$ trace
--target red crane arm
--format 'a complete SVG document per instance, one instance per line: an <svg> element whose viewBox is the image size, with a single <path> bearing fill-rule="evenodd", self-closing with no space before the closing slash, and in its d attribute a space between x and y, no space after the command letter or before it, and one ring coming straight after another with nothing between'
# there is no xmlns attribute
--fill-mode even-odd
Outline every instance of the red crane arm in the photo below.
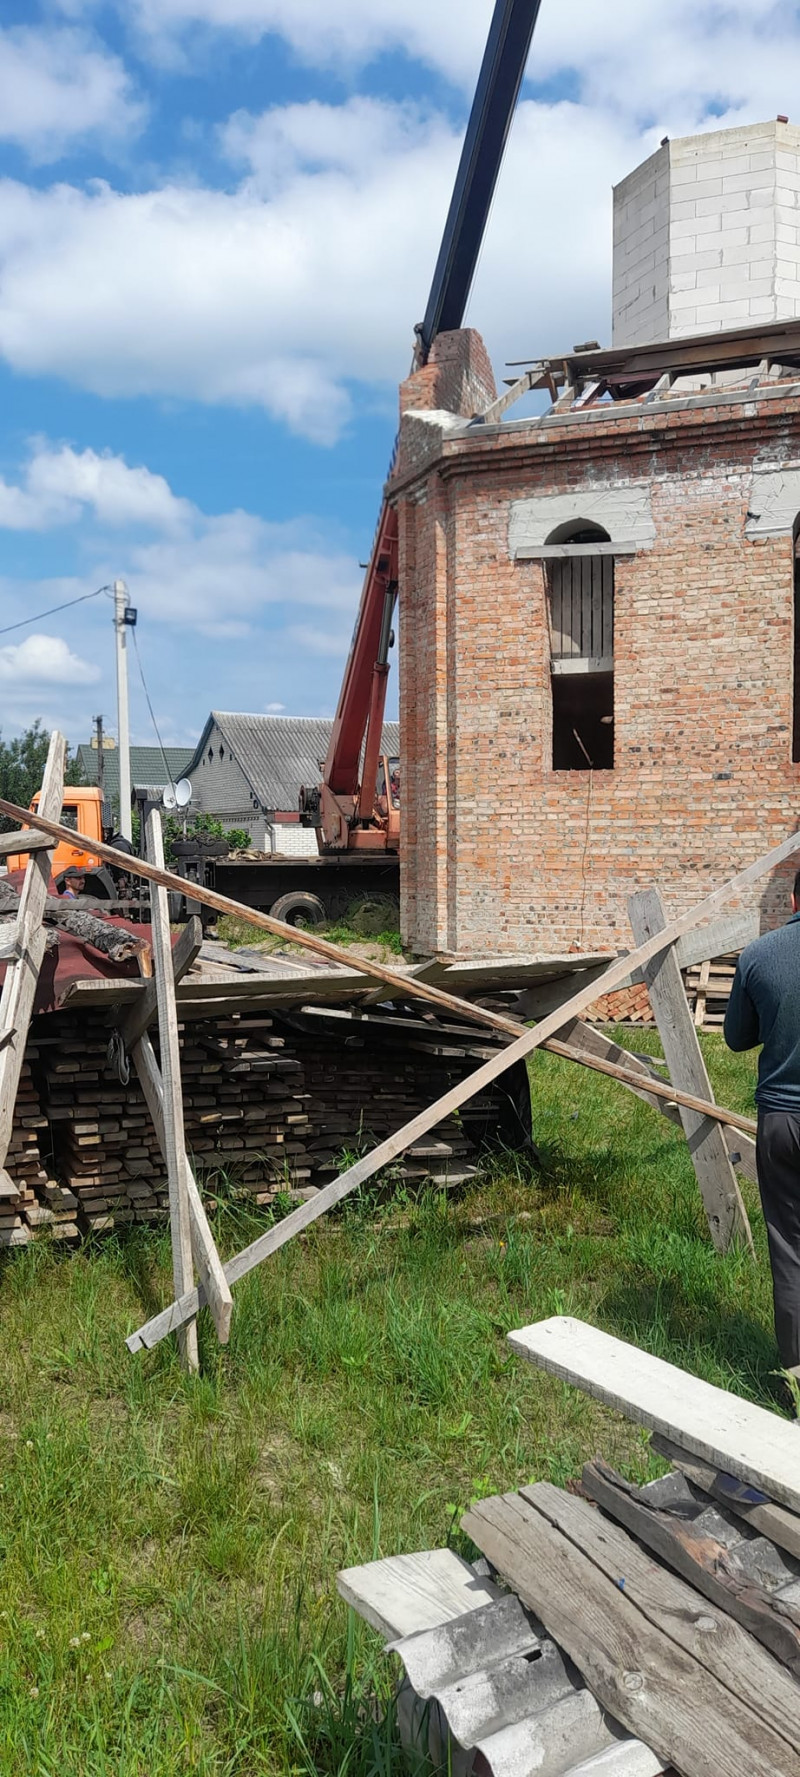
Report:
<svg viewBox="0 0 800 1777"><path fill-rule="evenodd" d="M360 782L359 764L366 731L367 743L363 776L365 796L369 798L371 816L380 746L386 680L388 643L386 613L395 596L398 572L398 514L384 500L362 591L361 599L323 772L323 781L336 796L355 796ZM383 696L374 680L382 679Z"/></svg>

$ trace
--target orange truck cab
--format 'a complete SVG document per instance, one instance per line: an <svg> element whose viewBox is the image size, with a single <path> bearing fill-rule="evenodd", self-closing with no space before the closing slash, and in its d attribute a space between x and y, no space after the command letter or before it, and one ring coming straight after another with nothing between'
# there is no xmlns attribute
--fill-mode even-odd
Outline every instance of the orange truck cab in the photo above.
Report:
<svg viewBox="0 0 800 1777"><path fill-rule="evenodd" d="M75 830L75 844L60 841L55 847L52 856L52 874L56 887L60 891L66 871L72 867L86 872L86 892L96 898L112 898L114 891L113 884L101 861L92 851L92 842L107 839L113 830L110 805L104 802L97 787L66 786L60 818L60 824ZM30 854L21 851L7 858L8 873L26 869ZM31 812L36 812L39 804L38 791L30 803Z"/></svg>

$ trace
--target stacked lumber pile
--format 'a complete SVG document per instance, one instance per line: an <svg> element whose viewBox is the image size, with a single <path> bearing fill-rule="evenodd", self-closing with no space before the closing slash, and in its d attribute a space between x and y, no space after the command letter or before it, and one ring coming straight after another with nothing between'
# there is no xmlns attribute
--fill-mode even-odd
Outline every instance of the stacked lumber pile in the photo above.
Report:
<svg viewBox="0 0 800 1777"><path fill-rule="evenodd" d="M181 1067L187 1147L207 1196L232 1188L264 1207L284 1192L309 1197L336 1175L343 1155L384 1138L476 1065L473 1033L463 1047L407 1040L405 1029L383 1041L382 1032L344 1040L338 1026L323 1034L274 1013L191 1021L181 1028ZM60 1239L167 1219L168 1186L158 1141L135 1073L123 1084L108 1061L109 1026L98 1013L59 1012L35 1020L21 1082L8 1169L7 1196L0 1195L0 1245L23 1244L41 1227ZM482 1132L498 1123L498 1100L489 1092L474 1100L463 1119L451 1118L401 1159L394 1176L409 1183L430 1177L452 1186L473 1176Z"/></svg>
<svg viewBox="0 0 800 1777"><path fill-rule="evenodd" d="M22 1066L16 1102L15 1117L6 1163L6 1180L0 1179L0 1247L24 1245L39 1228L47 1226L55 1238L70 1241L78 1238L78 1228L74 1221L75 1199L64 1201L54 1179L49 1175L40 1146L41 1138L47 1134L47 1123L31 1071L39 1058L36 1043L29 1043Z"/></svg>
<svg viewBox="0 0 800 1777"><path fill-rule="evenodd" d="M690 1007L693 1012L696 1028L721 1029L730 996L737 960L735 955L729 955L696 965L685 972L684 979Z"/></svg>

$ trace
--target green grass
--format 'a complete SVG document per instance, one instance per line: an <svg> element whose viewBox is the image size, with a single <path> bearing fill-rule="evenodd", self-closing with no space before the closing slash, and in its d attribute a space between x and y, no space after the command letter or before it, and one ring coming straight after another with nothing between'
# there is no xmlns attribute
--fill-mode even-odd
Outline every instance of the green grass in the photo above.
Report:
<svg viewBox="0 0 800 1777"><path fill-rule="evenodd" d="M0 1287L0 1772L48 1777L239 1777L314 1772L350 1777L407 1777L391 1716L391 1669L374 1634L349 1618L335 1591L336 1568L382 1554L462 1541L458 1517L470 1498L544 1476L563 1483L598 1449L634 1479L653 1471L645 1434L515 1358L504 1339L508 1329L560 1311L575 1313L769 1406L777 1388L763 1228L750 1191L759 1266L736 1253L721 1260L709 1246L686 1146L668 1124L612 1083L546 1055L533 1059L535 1133L546 1163L541 1177L511 1158L457 1202L439 1195L350 1203L237 1285L231 1345L221 1352L208 1325L201 1325L202 1377L189 1381L179 1371L172 1342L130 1358L123 1336L171 1295L168 1241L148 1231L66 1255L39 1244L4 1259ZM752 1109L753 1066L704 1040L718 1097L737 1109ZM217 1234L227 1254L252 1237L254 1220L221 1203ZM652 1046L638 1030L628 1046Z"/></svg>

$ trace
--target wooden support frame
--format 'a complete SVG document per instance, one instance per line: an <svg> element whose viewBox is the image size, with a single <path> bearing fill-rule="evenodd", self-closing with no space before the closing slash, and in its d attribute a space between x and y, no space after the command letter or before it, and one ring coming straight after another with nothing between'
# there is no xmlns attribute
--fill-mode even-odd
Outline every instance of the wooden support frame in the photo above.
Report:
<svg viewBox="0 0 800 1777"><path fill-rule="evenodd" d="M717 1121L696 1110L683 1106L680 1114L707 1217L712 1240L718 1251L725 1252L737 1241L747 1246L752 1255L754 1250L749 1221L722 1128ZM673 1085L704 1100L713 1102L713 1093L688 1004L677 960L671 947L648 961L643 973ZM640 945L665 930L666 920L659 890L650 888L631 897L628 904L633 936Z"/></svg>
<svg viewBox="0 0 800 1777"><path fill-rule="evenodd" d="M330 1209L519 1060L556 1037L571 1017L575 1017L598 997L598 989L608 993L635 968L641 968L669 949L679 937L712 916L729 900L800 850L800 834L795 834L748 867L694 907L647 937L631 954L617 958L600 978L582 986L563 1006L550 1013L535 1028L524 1033L379 1146L319 1192L316 1198L301 1205L276 1227L266 1231L225 1265L225 1276L233 1284ZM126 1342L131 1352L154 1344L196 1314L205 1297L194 1288L131 1334ZM693 1039L698 1041L686 1006Z"/></svg>
<svg viewBox="0 0 800 1777"><path fill-rule="evenodd" d="M0 1051L0 1169L4 1168L11 1138L16 1100L28 1032L46 941L43 915L48 896L51 868L52 838L49 846L31 853L20 897L14 936L14 955L8 966L0 997L0 1038L14 1033L13 1041L7 1039ZM43 778L40 805L44 818L56 821L61 811L66 757L66 739L55 730L51 737Z"/></svg>

